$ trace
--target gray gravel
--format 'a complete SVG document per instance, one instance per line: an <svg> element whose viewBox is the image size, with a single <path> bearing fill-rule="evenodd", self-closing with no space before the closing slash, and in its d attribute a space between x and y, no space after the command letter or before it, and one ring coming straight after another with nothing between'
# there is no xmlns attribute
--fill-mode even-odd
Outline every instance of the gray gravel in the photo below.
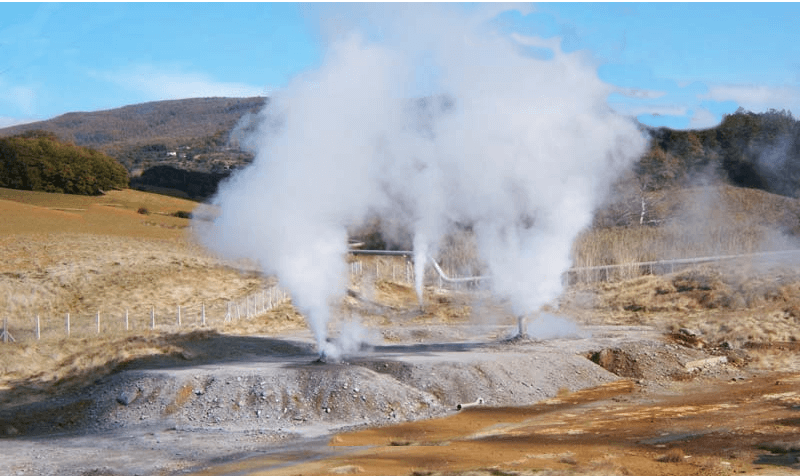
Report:
<svg viewBox="0 0 800 476"><path fill-rule="evenodd" d="M586 358L607 348L637 363L639 371L649 374L643 385L665 383L687 361L703 356L702 352L667 343L651 329L640 327L592 327L582 329L582 336L543 341L497 339L507 329L483 328L480 336L463 326L418 326L391 330L391 344L379 344L337 363L318 363L307 334L297 334L283 339L246 337L227 353L205 353L196 350L187 361L141 360L80 390L55 397L39 404L0 409L0 433L5 428L0 464L5 474L72 475L95 474L143 475L182 472L215 464L228 459L281 450L286 444L323 453L327 436L344 429L429 418L456 412L456 405L482 399L487 406L526 405L555 396L563 388L572 391L613 381L621 378ZM207 348L230 346L238 338L221 336L222 343L205 342Z"/></svg>

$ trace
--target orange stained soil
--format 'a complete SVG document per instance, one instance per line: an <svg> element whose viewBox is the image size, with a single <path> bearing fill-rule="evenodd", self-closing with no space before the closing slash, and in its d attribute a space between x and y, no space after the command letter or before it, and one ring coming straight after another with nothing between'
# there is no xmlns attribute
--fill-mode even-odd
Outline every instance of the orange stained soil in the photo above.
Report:
<svg viewBox="0 0 800 476"><path fill-rule="evenodd" d="M743 381L689 382L663 396L644 393L628 380L569 394L527 407L506 408L474 407L444 418L337 434L329 443L333 450L328 456L310 461L307 455L288 455L283 459L251 459L208 469L197 474L228 474L306 476L333 474L392 475L480 472L497 476L504 473L550 470L549 474L666 475L789 474L800 471L800 374L777 374Z"/></svg>

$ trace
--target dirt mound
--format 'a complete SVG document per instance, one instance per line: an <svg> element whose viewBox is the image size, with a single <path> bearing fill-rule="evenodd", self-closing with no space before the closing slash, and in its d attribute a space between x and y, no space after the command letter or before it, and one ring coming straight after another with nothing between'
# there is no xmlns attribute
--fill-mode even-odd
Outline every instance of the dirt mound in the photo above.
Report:
<svg viewBox="0 0 800 476"><path fill-rule="evenodd" d="M82 385L51 387L48 399L22 404L9 399L0 414L0 428L13 428L13 436L47 434L55 427L61 431L87 430L104 431L133 425L141 421L162 421L167 418L183 430L212 427L233 431L292 432L305 433L357 424L378 424L427 418L454 410L458 404L483 398L487 405L512 405L549 398L563 389L575 390L617 379L576 353L530 343L473 342L407 343L376 346L340 364L315 364L316 354L310 342L203 333L161 343L163 348L172 348L174 352L144 355L123 362L109 361L115 370L106 376L86 374Z"/></svg>
<svg viewBox="0 0 800 476"><path fill-rule="evenodd" d="M709 354L695 347L682 345L647 342L632 342L587 353L586 358L612 373L621 377L633 379L639 382L645 382L649 385L668 386L671 382L690 380L703 371L705 377L722 375L736 372L736 368L729 365L721 365L742 361L733 356L729 361L727 356L709 360Z"/></svg>

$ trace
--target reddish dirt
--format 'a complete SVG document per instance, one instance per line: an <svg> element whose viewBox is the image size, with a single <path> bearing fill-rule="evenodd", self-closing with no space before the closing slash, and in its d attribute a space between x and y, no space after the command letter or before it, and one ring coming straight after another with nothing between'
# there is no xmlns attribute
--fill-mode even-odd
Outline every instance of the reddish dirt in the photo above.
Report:
<svg viewBox="0 0 800 476"><path fill-rule="evenodd" d="M268 471L259 469L276 465L276 461L255 459L215 468L202 474L312 475L355 473L366 475L424 475L475 472L495 475L549 471L544 474L665 475L789 474L800 469L800 373L756 377L750 380L720 381L696 381L677 385L669 394L655 395L642 392L636 384L627 380L565 395L529 407L509 408L476 407L445 418L340 434L331 439L330 445L341 452L325 459L286 465Z"/></svg>

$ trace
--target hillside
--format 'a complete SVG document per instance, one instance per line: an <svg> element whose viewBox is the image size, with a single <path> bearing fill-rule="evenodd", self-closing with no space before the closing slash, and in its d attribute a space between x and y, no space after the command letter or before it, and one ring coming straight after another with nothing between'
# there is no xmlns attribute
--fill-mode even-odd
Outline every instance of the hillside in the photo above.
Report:
<svg viewBox="0 0 800 476"><path fill-rule="evenodd" d="M42 130L54 133L59 139L95 149L105 153L118 160L135 176L151 166L168 165L181 169L202 172L219 172L244 165L252 160L252 155L229 146L227 137L243 115L256 113L268 102L265 97L247 98L201 98L152 102L93 112L72 112L48 120L0 129L0 137L15 135L34 130Z"/></svg>
<svg viewBox="0 0 800 476"><path fill-rule="evenodd" d="M105 111L68 113L49 120L0 129L0 138L37 130L49 131L62 140L104 152L124 165L130 174L132 187L203 200L213 194L219 181L233 170L249 164L253 159L252 153L239 147L236 141L231 141L231 133L243 118L258 112L268 104L268 97L247 98L201 98L143 103ZM680 131L640 126L651 139L650 149L624 178L618 182L614 195L636 198L650 193L710 183L725 183L739 187L754 188L789 197L797 197L800 190L800 124L788 111L749 112L741 109L734 114L726 115L718 126L709 129ZM613 225L626 225L655 219L632 210L624 211L607 210ZM430 133L430 106L438 102L418 99L419 107L426 111L420 127ZM437 113L446 114L452 107L452 101L446 98Z"/></svg>

